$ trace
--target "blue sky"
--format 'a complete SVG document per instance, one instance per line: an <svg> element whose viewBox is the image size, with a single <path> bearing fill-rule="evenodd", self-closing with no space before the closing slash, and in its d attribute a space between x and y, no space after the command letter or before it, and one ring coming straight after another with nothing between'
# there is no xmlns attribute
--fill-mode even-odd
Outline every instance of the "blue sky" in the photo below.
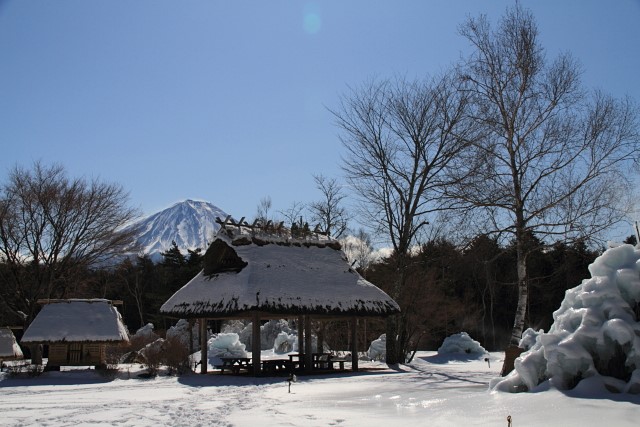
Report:
<svg viewBox="0 0 640 427"><path fill-rule="evenodd" d="M147 215L187 198L209 201L237 217L252 217L261 198L270 195L275 210L285 210L294 202L308 202L320 198L311 175L320 173L343 180L340 165L342 150L334 120L326 108L336 108L339 95L371 78L396 76L421 77L442 71L469 49L456 30L466 17L485 13L495 22L514 1L340 0L317 1L275 0L244 1L220 0L111 0L0 0L0 175L3 180L14 165L29 166L35 160L62 163L72 176L94 177L122 184L130 193L131 203ZM548 56L568 50L584 65L584 85L620 96L628 94L640 101L640 0L593 1L589 0L520 0L535 15Z"/></svg>

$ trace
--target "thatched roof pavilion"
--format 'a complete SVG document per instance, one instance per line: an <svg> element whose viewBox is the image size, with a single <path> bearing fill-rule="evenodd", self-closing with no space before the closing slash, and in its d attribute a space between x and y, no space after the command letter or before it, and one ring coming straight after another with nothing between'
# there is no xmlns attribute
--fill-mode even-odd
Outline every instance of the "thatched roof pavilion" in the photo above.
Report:
<svg viewBox="0 0 640 427"><path fill-rule="evenodd" d="M174 317L208 319L252 318L254 327L252 340L259 339L259 319L297 316L304 317L304 323L309 325L311 316L315 318L337 318L382 317L400 312L397 303L384 292L360 276L349 264L337 241L321 235L312 233L303 237L292 237L289 230L279 228L266 231L261 227L224 223L204 257L204 269L162 305L161 312ZM252 355L254 372L259 373L260 345L252 345L254 350ZM353 351L353 367L357 370L357 351ZM310 333L306 333L307 338L310 346Z"/></svg>
<svg viewBox="0 0 640 427"><path fill-rule="evenodd" d="M119 312L109 299L70 299L68 300L43 300L45 304L25 332L21 340L22 344L37 345L42 344L49 345L49 357L48 366L58 367L62 365L105 365L105 347L109 344L117 344L128 341L128 334Z"/></svg>

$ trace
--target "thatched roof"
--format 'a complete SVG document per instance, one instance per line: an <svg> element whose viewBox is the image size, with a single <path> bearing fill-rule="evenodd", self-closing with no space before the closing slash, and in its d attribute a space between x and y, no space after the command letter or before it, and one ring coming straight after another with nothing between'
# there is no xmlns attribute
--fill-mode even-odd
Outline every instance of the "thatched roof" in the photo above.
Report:
<svg viewBox="0 0 640 427"><path fill-rule="evenodd" d="M5 360L10 359L22 359L23 355L22 351L16 341L15 337L10 329L5 327L0 327L0 358Z"/></svg>
<svg viewBox="0 0 640 427"><path fill-rule="evenodd" d="M44 306L25 332L21 340L22 343L89 342L96 343L121 342L128 341L128 335L119 313L109 300L101 299L72 299L68 300L55 300Z"/></svg>
<svg viewBox="0 0 640 427"><path fill-rule="evenodd" d="M223 227L205 254L203 270L162 305L161 313L178 317L231 317L254 311L277 315L296 315L303 314L326 315L384 316L399 312L398 304L384 292L360 276L349 264L337 241L324 238L297 240L290 237L258 235L239 227L235 232Z"/></svg>

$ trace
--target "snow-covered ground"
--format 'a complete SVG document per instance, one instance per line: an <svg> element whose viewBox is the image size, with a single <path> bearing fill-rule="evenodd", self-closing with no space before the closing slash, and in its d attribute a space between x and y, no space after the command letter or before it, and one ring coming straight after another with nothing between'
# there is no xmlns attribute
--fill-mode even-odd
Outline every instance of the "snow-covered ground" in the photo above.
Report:
<svg viewBox="0 0 640 427"><path fill-rule="evenodd" d="M366 372L298 377L288 393L288 381L284 377L256 378L247 376L213 375L160 376L150 379L138 379L139 366L123 365L115 379L104 378L92 370L76 370L45 373L35 378L12 378L0 373L0 426L121 425L144 426L395 426L507 426L507 416L511 415L514 427L535 426L637 426L640 396L594 391L587 386L568 391L549 390L515 394L487 390L489 381L499 374L503 353L491 353L489 363L482 359L452 360L455 356L422 351L410 365L401 365L396 371L379 362L361 362L361 367L370 368Z"/></svg>

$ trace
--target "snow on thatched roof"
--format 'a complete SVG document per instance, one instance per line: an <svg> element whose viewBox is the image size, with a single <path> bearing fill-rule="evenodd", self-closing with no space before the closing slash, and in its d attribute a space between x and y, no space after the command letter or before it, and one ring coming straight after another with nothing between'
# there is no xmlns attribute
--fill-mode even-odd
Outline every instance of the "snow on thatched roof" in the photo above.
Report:
<svg viewBox="0 0 640 427"><path fill-rule="evenodd" d="M337 241L325 237L315 238L294 239L289 235L265 235L239 227L235 230L222 227L205 255L203 270L162 305L161 312L179 317L219 317L236 315L248 311L258 311L275 314L334 314L343 315L382 316L400 312L396 302L381 290L361 277L349 264Z"/></svg>
<svg viewBox="0 0 640 427"><path fill-rule="evenodd" d="M19 359L23 358L23 354L19 346L16 341L15 337L10 329L5 327L0 327L0 359Z"/></svg>
<svg viewBox="0 0 640 427"><path fill-rule="evenodd" d="M67 342L117 342L128 341L128 335L119 313L109 300L103 299L72 299L68 300L56 300L43 306L41 310L25 332L21 340L22 343Z"/></svg>

